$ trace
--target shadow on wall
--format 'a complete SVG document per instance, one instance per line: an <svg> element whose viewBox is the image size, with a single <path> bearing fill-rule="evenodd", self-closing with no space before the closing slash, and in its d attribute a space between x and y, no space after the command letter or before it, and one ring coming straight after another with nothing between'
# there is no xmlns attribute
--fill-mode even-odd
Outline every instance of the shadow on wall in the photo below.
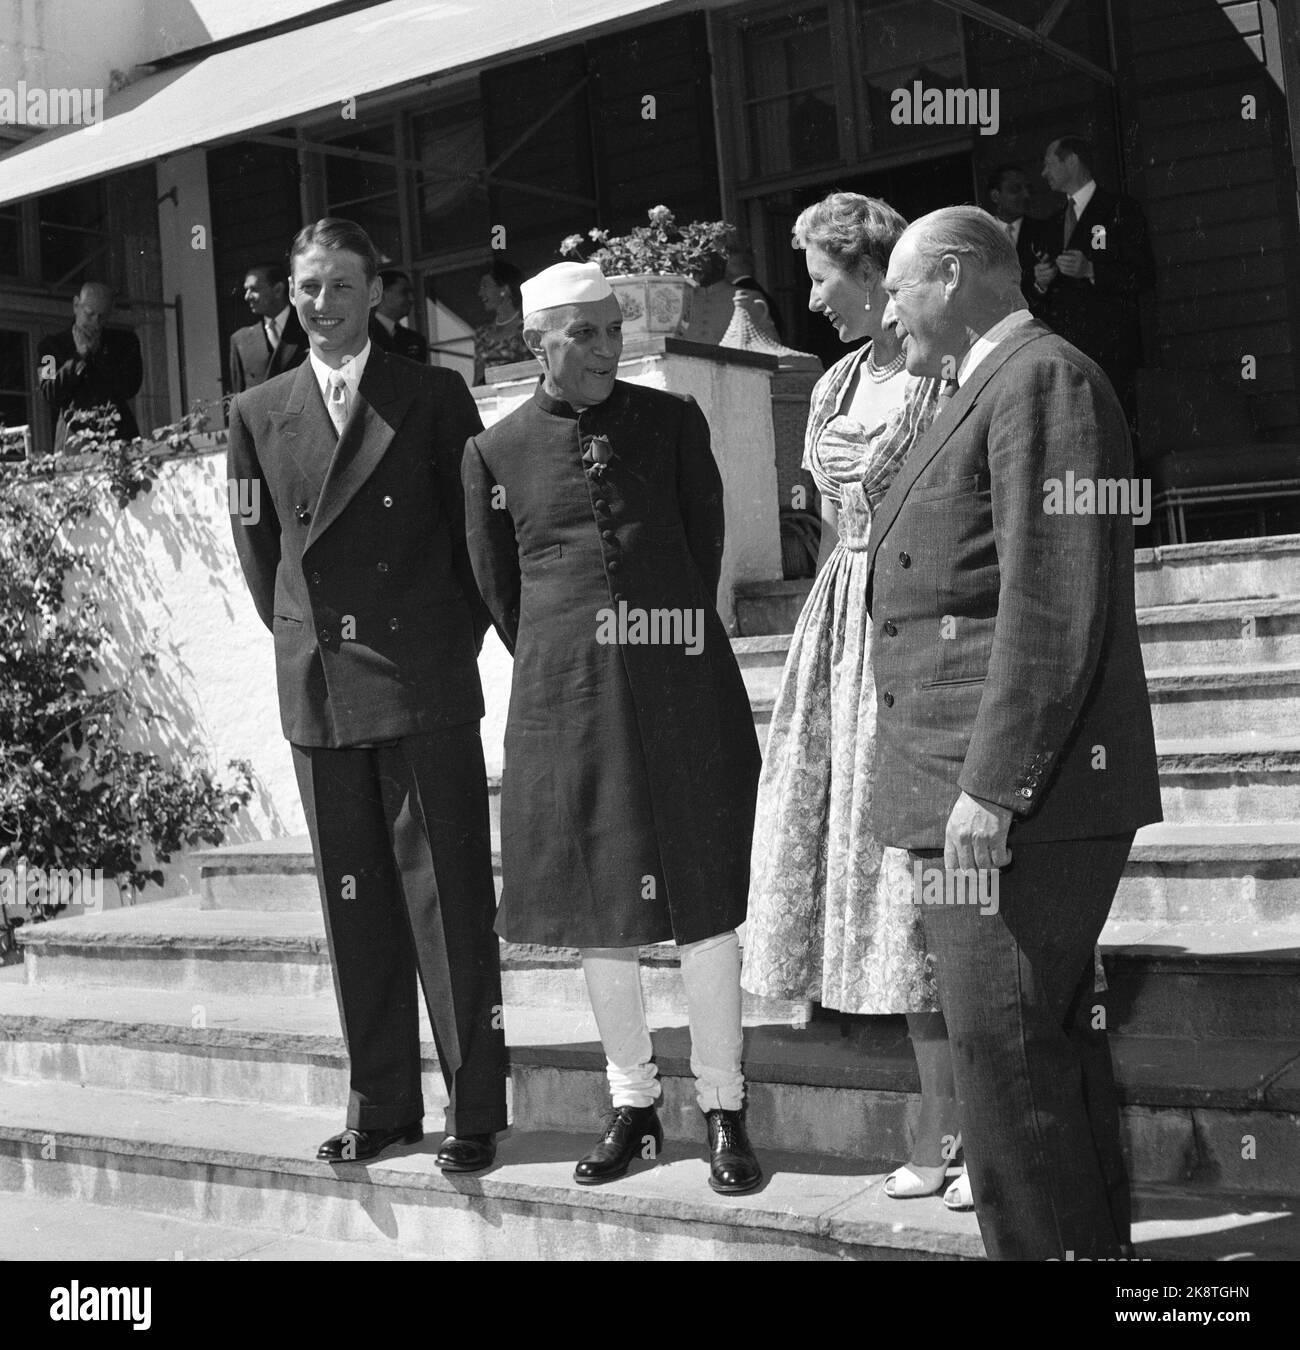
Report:
<svg viewBox="0 0 1300 1350"><path fill-rule="evenodd" d="M282 819L277 802L296 801L288 752L280 729L271 642L248 597L232 542L223 450L181 456L162 465L153 487L122 511L105 491L103 509L71 538L103 573L78 576L70 601L93 596L118 638L106 650L101 673L87 677L90 684L128 686L151 710L132 726L128 746L154 752L167 763L193 757L221 782L230 780L229 760L241 757L251 761L256 797L227 827L226 844L300 832L300 822ZM160 865L166 879L162 889L149 888L139 899L155 899L198 891L198 869L188 852Z"/></svg>

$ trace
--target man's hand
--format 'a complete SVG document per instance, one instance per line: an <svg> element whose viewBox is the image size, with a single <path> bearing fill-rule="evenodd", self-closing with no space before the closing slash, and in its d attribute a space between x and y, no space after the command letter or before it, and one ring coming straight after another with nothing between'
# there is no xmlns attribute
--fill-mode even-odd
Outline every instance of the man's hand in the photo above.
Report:
<svg viewBox="0 0 1300 1350"><path fill-rule="evenodd" d="M73 330L74 343L78 356L85 358L94 352L99 344L99 334L88 332L78 325L74 325Z"/></svg>
<svg viewBox="0 0 1300 1350"><path fill-rule="evenodd" d="M1058 270L1055 264L1046 258L1035 263L1034 272L1035 285L1041 292L1045 292L1056 278Z"/></svg>
<svg viewBox="0 0 1300 1350"><path fill-rule="evenodd" d="M1062 274L1070 277L1092 280L1094 273L1093 263L1083 255L1081 251L1072 249L1060 254L1056 260L1057 266Z"/></svg>
<svg viewBox="0 0 1300 1350"><path fill-rule="evenodd" d="M950 871L964 869L997 869L1011 862L1011 854L1007 846L1008 831L1013 815L1010 809L991 802L982 802L963 791L952 809L945 831L944 867Z"/></svg>

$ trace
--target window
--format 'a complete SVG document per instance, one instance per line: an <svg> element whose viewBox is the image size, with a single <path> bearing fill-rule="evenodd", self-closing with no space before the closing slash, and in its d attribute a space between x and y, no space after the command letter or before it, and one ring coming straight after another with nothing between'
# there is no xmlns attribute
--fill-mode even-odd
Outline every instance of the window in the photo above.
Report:
<svg viewBox="0 0 1300 1350"><path fill-rule="evenodd" d="M483 176L485 157L483 119L479 103L473 102L418 115L412 118L413 147L420 174L417 200L419 251L424 254L444 253L465 249L485 249L488 239L488 208Z"/></svg>
<svg viewBox="0 0 1300 1350"><path fill-rule="evenodd" d="M53 286L78 288L83 281L109 279L112 265L105 186L102 181L82 184L38 198L41 281Z"/></svg>
<svg viewBox="0 0 1300 1350"><path fill-rule="evenodd" d="M831 27L825 10L819 9L754 25L745 34L746 111L752 176L764 177L839 162L838 122L831 54Z"/></svg>
<svg viewBox="0 0 1300 1350"><path fill-rule="evenodd" d="M933 126L894 124L892 93L899 88L910 89L918 79L926 89L959 87L965 82L960 17L947 7L927 0L865 0L859 15L859 35L862 58L862 85L871 149L886 150L932 140L949 130Z"/></svg>
<svg viewBox="0 0 1300 1350"><path fill-rule="evenodd" d="M372 129L358 130L347 135L329 138L326 143L337 148L359 152L357 159L329 153L324 155L327 213L354 220L364 228L382 254L391 259L402 258L402 235L395 155L395 127L390 121ZM387 156L387 162L363 157L368 155Z"/></svg>
<svg viewBox="0 0 1300 1350"><path fill-rule="evenodd" d="M31 425L31 396L28 390L28 334L21 330L0 329L0 427L11 429ZM24 459L24 444L21 439L0 434L0 459Z"/></svg>

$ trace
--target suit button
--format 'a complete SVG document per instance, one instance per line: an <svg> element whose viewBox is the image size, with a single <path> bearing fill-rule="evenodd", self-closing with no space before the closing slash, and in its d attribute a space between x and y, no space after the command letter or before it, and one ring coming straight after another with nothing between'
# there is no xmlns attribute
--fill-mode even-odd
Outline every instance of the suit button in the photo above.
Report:
<svg viewBox="0 0 1300 1350"><path fill-rule="evenodd" d="M310 521L311 515L306 502L298 504L294 509L296 517L300 523L306 523Z"/></svg>
<svg viewBox="0 0 1300 1350"><path fill-rule="evenodd" d="M1019 795L1026 799L1032 798L1033 793L1033 789L1029 788L1023 788L1019 790Z"/></svg>
<svg viewBox="0 0 1300 1350"><path fill-rule="evenodd" d="M395 632L399 630L400 626L399 620L396 618L391 618L388 623L389 630Z"/></svg>
<svg viewBox="0 0 1300 1350"><path fill-rule="evenodd" d="M600 533L603 540L610 541L615 541L617 536L613 530L605 530Z"/></svg>
<svg viewBox="0 0 1300 1350"><path fill-rule="evenodd" d="M319 585L321 581L321 574L317 571L313 571L310 576L310 580L313 585Z"/></svg>
<svg viewBox="0 0 1300 1350"><path fill-rule="evenodd" d="M322 629L319 634L320 641L322 645L328 645L330 638L329 630Z"/></svg>
<svg viewBox="0 0 1300 1350"><path fill-rule="evenodd" d="M596 498L593 503L594 509L599 512L605 512L609 508L606 499Z"/></svg>
<svg viewBox="0 0 1300 1350"><path fill-rule="evenodd" d="M393 498L389 495L385 495L381 502L385 508L391 508L393 504Z"/></svg>
<svg viewBox="0 0 1300 1350"><path fill-rule="evenodd" d="M613 559L607 563L607 567L610 572L616 572L620 569L621 565L617 559Z"/></svg>
<svg viewBox="0 0 1300 1350"><path fill-rule="evenodd" d="M891 692L885 691L882 696L882 701L886 707L892 707L894 704L894 697Z"/></svg>
<svg viewBox="0 0 1300 1350"><path fill-rule="evenodd" d="M909 568L911 565L911 557L905 550L899 553L899 563L904 568Z"/></svg>
<svg viewBox="0 0 1300 1350"><path fill-rule="evenodd" d="M387 574L389 571L389 565L385 562L380 561L377 565L377 570L382 574Z"/></svg>
<svg viewBox="0 0 1300 1350"><path fill-rule="evenodd" d="M897 629L895 624L891 621L886 621L884 625L884 631L888 636L893 637L897 635Z"/></svg>

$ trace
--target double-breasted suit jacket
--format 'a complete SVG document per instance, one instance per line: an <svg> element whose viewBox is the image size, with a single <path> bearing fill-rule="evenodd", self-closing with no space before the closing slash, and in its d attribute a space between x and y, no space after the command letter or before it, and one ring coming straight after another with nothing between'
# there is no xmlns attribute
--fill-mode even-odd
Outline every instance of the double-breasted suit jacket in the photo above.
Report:
<svg viewBox="0 0 1300 1350"><path fill-rule="evenodd" d="M1161 818L1151 715L1135 617L1132 518L1126 514L1052 514L1049 484L1127 478L1133 473L1130 443L1120 407L1094 363L1032 319L1007 337L973 370L908 458L875 515L871 546L872 663L878 690L878 744L871 827L888 845L942 849L947 819L961 791L1012 809L1011 841L1082 839L1123 833Z"/></svg>
<svg viewBox="0 0 1300 1350"><path fill-rule="evenodd" d="M1061 211L1039 225L1051 238L1053 258L1065 248L1079 251L1093 264L1094 278L1070 277L1059 273L1033 305L1036 314L1069 342L1095 361L1118 386L1126 386L1143 362L1139 296L1154 286L1156 269L1145 218L1137 202L1098 185L1066 242L1064 238L1065 211Z"/></svg>
<svg viewBox="0 0 1300 1350"><path fill-rule="evenodd" d="M309 342L292 306L274 351L270 347L262 321L236 330L231 336L229 367L231 392L236 394L259 385L302 364L308 356Z"/></svg>
<svg viewBox="0 0 1300 1350"><path fill-rule="evenodd" d="M617 381L608 400L580 412L538 390L533 399L467 444L464 465L469 549L480 588L514 660L502 789L502 899L497 931L512 941L613 948L667 939L690 943L734 928L745 917L752 824L760 758L747 694L715 604L724 540L722 482L711 452L708 425L694 401ZM637 614L673 613L697 623L697 643L634 640ZM600 473L583 469L595 441L613 455Z"/></svg>
<svg viewBox="0 0 1300 1350"><path fill-rule="evenodd" d="M232 521L237 549L261 621L273 631L282 729L289 739L314 851L341 1018L351 1061L350 1127L396 1128L423 1116L417 989L423 987L449 1097L445 1123L453 1133L492 1132L505 1126L504 1055L488 807L478 720L484 710L476 654L490 621L476 590L465 544L460 458L466 438L481 427L472 396L458 374L414 365L372 346L341 434L332 424L310 361L236 397L230 408L229 469L247 518Z"/></svg>
<svg viewBox="0 0 1300 1350"><path fill-rule="evenodd" d="M466 439L481 426L472 396L459 375L390 357L372 346L358 392L359 408L339 438L324 407L310 362L239 396L231 405L229 470L256 516L235 526L236 544L260 617L274 635L283 734L296 745L354 746L481 718L483 707L476 652L490 621L476 590L466 549L459 458Z"/></svg>

